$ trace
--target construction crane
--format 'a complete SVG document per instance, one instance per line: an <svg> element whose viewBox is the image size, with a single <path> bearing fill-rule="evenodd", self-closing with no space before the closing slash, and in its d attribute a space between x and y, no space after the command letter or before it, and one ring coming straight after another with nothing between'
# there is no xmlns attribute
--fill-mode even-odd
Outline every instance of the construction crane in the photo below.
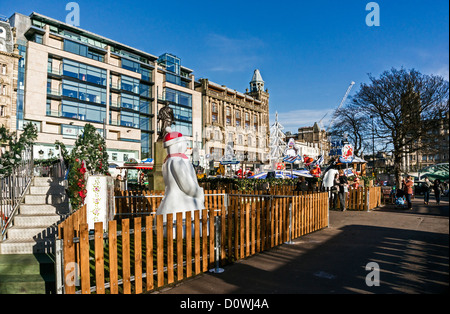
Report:
<svg viewBox="0 0 450 314"><path fill-rule="evenodd" d="M352 88L355 84L355 83L356 82L352 81L345 94L339 106L334 113L332 118L330 122L326 131L328 134L328 132L332 126L334 122L334 121L337 117L339 110L342 106L347 98Z"/></svg>
<svg viewBox="0 0 450 314"><path fill-rule="evenodd" d="M355 84L355 83L356 82L352 81L338 107L335 111L326 130L327 134L333 124L335 119L337 118L337 113L338 115L339 110L342 106L347 98L352 88ZM321 126L322 124L322 120L328 115L328 111L322 118L319 122L318 125Z"/></svg>

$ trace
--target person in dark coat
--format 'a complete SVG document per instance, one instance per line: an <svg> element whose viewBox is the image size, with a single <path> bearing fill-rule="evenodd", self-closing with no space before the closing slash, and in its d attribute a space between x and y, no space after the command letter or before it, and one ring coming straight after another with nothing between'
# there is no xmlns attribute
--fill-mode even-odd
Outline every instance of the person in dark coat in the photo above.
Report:
<svg viewBox="0 0 450 314"><path fill-rule="evenodd" d="M433 186L433 188L437 205L441 204L440 203L441 193L443 190L441 183L439 179L435 179Z"/></svg>
<svg viewBox="0 0 450 314"><path fill-rule="evenodd" d="M339 184L338 183L339 189L339 194L338 192L339 197L340 205L341 210L344 211L346 210L346 203L348 191L348 181L346 176L345 175L343 170L341 168L339 171L339 176L338 180Z"/></svg>

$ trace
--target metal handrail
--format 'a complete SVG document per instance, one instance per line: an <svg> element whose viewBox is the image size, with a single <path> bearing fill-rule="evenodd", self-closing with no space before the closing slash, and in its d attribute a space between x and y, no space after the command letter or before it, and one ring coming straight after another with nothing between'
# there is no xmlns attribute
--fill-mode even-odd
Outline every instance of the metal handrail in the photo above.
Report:
<svg viewBox="0 0 450 314"><path fill-rule="evenodd" d="M12 220L16 214L19 206L23 200L31 184L33 176L33 169L34 165L33 158L33 147L27 148L22 152L22 161L18 167L13 170L11 174L0 179L0 242L3 241L7 230Z"/></svg>

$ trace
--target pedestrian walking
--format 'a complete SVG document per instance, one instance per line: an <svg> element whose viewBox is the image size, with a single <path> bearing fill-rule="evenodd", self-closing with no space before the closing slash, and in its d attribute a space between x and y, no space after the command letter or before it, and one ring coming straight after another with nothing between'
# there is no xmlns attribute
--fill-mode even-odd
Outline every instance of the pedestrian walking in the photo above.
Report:
<svg viewBox="0 0 450 314"><path fill-rule="evenodd" d="M300 178L297 182L295 191L307 192L306 191L308 190L308 186L306 182L305 177L300 177Z"/></svg>
<svg viewBox="0 0 450 314"><path fill-rule="evenodd" d="M122 187L122 177L119 173L116 177L114 184L114 191L121 191Z"/></svg>
<svg viewBox="0 0 450 314"><path fill-rule="evenodd" d="M403 181L405 194L406 196L406 200L408 205L408 209L412 209L412 203L413 187L414 183L412 180L411 176L407 176L405 181L404 179Z"/></svg>
<svg viewBox="0 0 450 314"><path fill-rule="evenodd" d="M433 188L437 205L441 204L440 203L440 199L442 191L443 193L443 188L439 179L435 179L433 186Z"/></svg>
<svg viewBox="0 0 450 314"><path fill-rule="evenodd" d="M331 188L332 205L332 209L335 210L337 209L337 204L339 188L339 173L336 173L334 178L333 180L333 184Z"/></svg>
<svg viewBox="0 0 450 314"><path fill-rule="evenodd" d="M339 171L339 179L338 177L339 185L339 190L338 197L339 195L340 207L343 212L344 211L346 210L346 203L348 191L348 181L346 176L345 175L343 170L341 168Z"/></svg>
<svg viewBox="0 0 450 314"><path fill-rule="evenodd" d="M430 194L433 187L433 183L427 178L429 177L425 177L424 188L424 204L427 204L428 206Z"/></svg>

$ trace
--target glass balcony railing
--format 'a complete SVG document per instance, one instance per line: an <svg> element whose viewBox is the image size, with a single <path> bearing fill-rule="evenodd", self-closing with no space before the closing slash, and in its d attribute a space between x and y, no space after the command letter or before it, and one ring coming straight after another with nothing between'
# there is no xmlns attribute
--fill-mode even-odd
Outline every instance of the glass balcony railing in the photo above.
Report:
<svg viewBox="0 0 450 314"><path fill-rule="evenodd" d="M59 75L62 75L62 71L60 69L52 68L48 67L47 72L51 74L57 75L61 76Z"/></svg>
<svg viewBox="0 0 450 314"><path fill-rule="evenodd" d="M47 88L47 94L54 96L61 96L61 92L57 89Z"/></svg>
<svg viewBox="0 0 450 314"><path fill-rule="evenodd" d="M46 111L46 115L48 116L55 117L61 117L61 112L58 110L51 110L47 109Z"/></svg>

